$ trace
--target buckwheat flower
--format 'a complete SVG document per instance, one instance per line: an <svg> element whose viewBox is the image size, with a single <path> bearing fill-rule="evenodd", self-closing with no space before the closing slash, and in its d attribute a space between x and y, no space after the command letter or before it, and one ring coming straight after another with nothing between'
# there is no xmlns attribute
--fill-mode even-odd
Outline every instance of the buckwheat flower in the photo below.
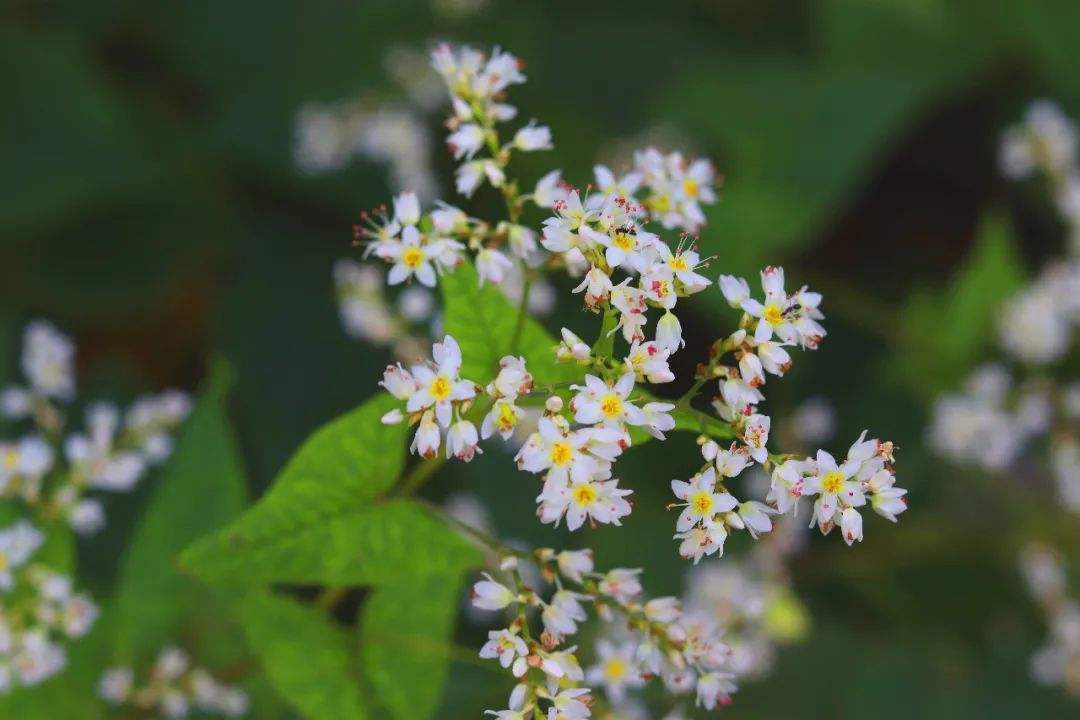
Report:
<svg viewBox="0 0 1080 720"><path fill-rule="evenodd" d="M494 580L488 573L483 573L484 580L476 582L472 589L472 604L479 608L487 610L500 610L517 601L517 595L508 588Z"/></svg>
<svg viewBox="0 0 1080 720"><path fill-rule="evenodd" d="M636 383L646 381L655 384L660 384L670 382L676 378L670 368L668 360L671 351L654 341L644 342L637 341L632 343L627 356L624 361L628 368L634 371Z"/></svg>
<svg viewBox="0 0 1080 720"><path fill-rule="evenodd" d="M105 519L103 506L98 500L86 499L72 505L67 514L68 523L77 534L84 536L89 536L100 530L105 524Z"/></svg>
<svg viewBox="0 0 1080 720"><path fill-rule="evenodd" d="M452 402L472 399L476 392L475 385L470 381L460 379L458 375L462 361L459 345L452 336L446 335L441 343L434 343L433 348L434 367L422 364L413 366L412 375L420 388L408 398L406 407L409 413L413 413L434 407L437 419L444 428L450 425Z"/></svg>
<svg viewBox="0 0 1080 720"><path fill-rule="evenodd" d="M484 418L480 432L481 438L486 439L498 432L504 440L508 439L512 436L519 421L526 414L522 408L516 406L512 400L497 400Z"/></svg>
<svg viewBox="0 0 1080 720"><path fill-rule="evenodd" d="M590 688L579 688L569 687L561 690L551 697L552 704L548 711L547 720L584 720L591 715L590 703L584 702L589 700Z"/></svg>
<svg viewBox="0 0 1080 720"><path fill-rule="evenodd" d="M744 352L739 360L739 370L743 381L747 383L750 387L757 388L765 383L764 368L760 358L752 352Z"/></svg>
<svg viewBox="0 0 1080 720"><path fill-rule="evenodd" d="M706 460L711 460L720 476L729 478L738 476L750 463L750 458L747 449L738 446L734 443L727 449L716 447L714 442L708 450L703 446L703 455Z"/></svg>
<svg viewBox="0 0 1080 720"><path fill-rule="evenodd" d="M485 142L485 130L475 123L465 123L447 137L447 145L454 158L458 160L465 158L471 159L478 150L482 148Z"/></svg>
<svg viewBox="0 0 1080 720"><path fill-rule="evenodd" d="M519 677L524 674L525 668L524 663L520 663L520 674L514 660L525 658L529 653L527 645L521 637L507 629L489 631L488 636L489 640L482 646L479 656L484 659L497 658L502 668L509 668L515 664L514 674Z"/></svg>
<svg viewBox="0 0 1080 720"><path fill-rule="evenodd" d="M573 360L583 364L591 362L591 347L578 336L566 328L561 328L561 344L556 349L556 356L558 360L564 362Z"/></svg>
<svg viewBox="0 0 1080 720"><path fill-rule="evenodd" d="M568 193L562 183L561 170L554 170L544 175L537 183L532 194L533 201L539 208L552 208L556 202L567 199Z"/></svg>
<svg viewBox="0 0 1080 720"><path fill-rule="evenodd" d="M772 531L773 525L770 514L777 512L765 504L755 501L748 501L739 504L737 512L738 516L752 536L756 539L758 535Z"/></svg>
<svg viewBox="0 0 1080 720"><path fill-rule="evenodd" d="M544 220L541 242L544 248L554 253L564 253L577 246L581 239L578 232L590 222L596 218L595 212L588 210L583 206L580 196L576 190L570 190L562 197L554 201L552 208L555 212L555 216Z"/></svg>
<svg viewBox="0 0 1080 720"><path fill-rule="evenodd" d="M675 429L676 423L670 412L675 409L675 405L671 403L659 402L649 402L643 406L642 410L645 420L642 426L649 434L660 440L665 440L664 432Z"/></svg>
<svg viewBox="0 0 1080 720"><path fill-rule="evenodd" d="M819 494L814 506L814 517L824 532L831 528L833 516L837 514L840 501L847 505L859 506L865 504L865 498L859 482L850 479L858 469L860 462L846 462L842 465L838 465L832 455L823 450L818 450L816 458L817 474L806 479L803 492Z"/></svg>
<svg viewBox="0 0 1080 720"><path fill-rule="evenodd" d="M784 269L770 266L761 271L761 280L765 295L765 304L751 298L743 302L742 309L750 315L758 319L754 337L758 343L770 340L774 333L784 342L793 342L797 336L795 329L786 314L788 307L788 300L784 290Z"/></svg>
<svg viewBox="0 0 1080 720"><path fill-rule="evenodd" d="M638 578L642 571L641 569L614 568L608 571L600 581L598 586L600 593L613 598L622 604L626 604L642 593L642 587Z"/></svg>
<svg viewBox="0 0 1080 720"><path fill-rule="evenodd" d="M43 543L45 539L44 534L37 530L29 521L20 520L4 530L0 530L0 590L9 591L14 587L14 580L13 571L24 565Z"/></svg>
<svg viewBox="0 0 1080 720"><path fill-rule="evenodd" d="M493 187L498 188L505 183L505 173L494 161L485 159L466 162L457 169L455 175L457 192L470 198L485 178Z"/></svg>
<svg viewBox="0 0 1080 720"><path fill-rule="evenodd" d="M395 365L390 365L385 369L383 379L379 384L398 400L407 401L419 390L419 385L410 373L399 364Z"/></svg>
<svg viewBox="0 0 1080 720"><path fill-rule="evenodd" d="M35 320L27 325L24 332L21 365L22 370L34 391L42 395L64 401L69 400L74 396L75 389L74 366L75 346L67 336L61 333L49 322L42 320Z"/></svg>
<svg viewBox="0 0 1080 720"><path fill-rule="evenodd" d="M450 426L447 435L447 457L453 456L465 462L469 462L478 452L482 452L478 446L479 439L476 427L472 422L465 420L460 420Z"/></svg>
<svg viewBox="0 0 1080 720"><path fill-rule="evenodd" d="M635 661L636 643L632 640L617 644L604 640L599 640L596 645L597 663L586 672L586 679L591 684L602 683L609 700L617 703L625 700L627 689L642 687L645 683Z"/></svg>
<svg viewBox="0 0 1080 720"><path fill-rule="evenodd" d="M0 415L9 419L20 419L29 415L32 409L32 394L24 388L16 386L11 386L0 391Z"/></svg>
<svg viewBox="0 0 1080 720"><path fill-rule="evenodd" d="M1074 162L1077 143L1077 131L1075 126L1056 104L1047 100L1039 100L1030 105L1024 123L1017 127L1009 128L1004 134L1001 145L1000 160L1002 171L1007 177L1015 179L1024 178L1036 169L1052 174L1061 172Z"/></svg>
<svg viewBox="0 0 1080 720"><path fill-rule="evenodd" d="M107 668L99 682L98 691L99 696L108 703L115 705L124 703L129 697L133 687L133 673L131 668L126 667Z"/></svg>
<svg viewBox="0 0 1080 720"><path fill-rule="evenodd" d="M637 426L646 423L645 413L627 399L633 390L636 375L632 371L624 374L613 384L609 385L596 376L586 374L584 386L571 385L571 389L577 391L570 405L576 421L586 425L600 424L604 426L621 429L624 423Z"/></svg>
<svg viewBox="0 0 1080 720"><path fill-rule="evenodd" d="M764 399L763 395L758 389L753 387L741 378L729 378L720 384L722 401L737 415L752 415L753 407ZM733 419L728 416L728 420Z"/></svg>
<svg viewBox="0 0 1080 720"><path fill-rule="evenodd" d="M696 703L699 707L703 707L710 712L719 704L723 705L730 703L730 695L737 690L730 673L710 672L699 677L697 683L697 690Z"/></svg>
<svg viewBox="0 0 1080 720"><path fill-rule="evenodd" d="M593 571L593 560L592 551L588 549L574 551L563 551L557 554L556 560L559 571L565 578L580 584L583 580L583 576Z"/></svg>
<svg viewBox="0 0 1080 720"><path fill-rule="evenodd" d="M868 483L871 507L876 513L892 522L897 522L897 516L907 509L906 496L907 490L895 487L895 475L884 469L877 472Z"/></svg>
<svg viewBox="0 0 1080 720"><path fill-rule="evenodd" d="M736 507L738 503L734 497L725 492L716 493L715 488L716 477L714 468L710 466L703 472L692 477L689 481L671 480L672 491L678 499L686 501L686 505L676 522L676 530L681 533L687 531L694 525L700 522L710 522L717 513L726 512Z"/></svg>
<svg viewBox="0 0 1080 720"><path fill-rule="evenodd" d="M627 173L617 178L610 168L601 164L596 164L593 169L596 186L600 192L606 195L616 194L631 198L640 187L642 180L641 173L633 171Z"/></svg>
<svg viewBox="0 0 1080 720"><path fill-rule="evenodd" d="M729 305L734 308L741 309L743 305L750 297L749 285L745 279L728 275L721 275L719 279L719 285L722 292Z"/></svg>
<svg viewBox="0 0 1080 720"><path fill-rule="evenodd" d="M862 518L858 511L851 507L847 507L840 513L840 525L842 534L845 541L850 547L854 542L863 540L863 527Z"/></svg>
<svg viewBox="0 0 1080 720"><path fill-rule="evenodd" d="M402 231L401 242L388 249L387 256L393 263L386 282L392 285L397 285L415 276L424 286L435 287L437 278L432 261L438 257L439 246L435 245L422 246L419 230L414 226L408 226Z"/></svg>
<svg viewBox="0 0 1080 720"><path fill-rule="evenodd" d="M680 599L673 597L659 597L648 601L644 607L645 616L652 622L669 623L678 619L681 615Z"/></svg>
<svg viewBox="0 0 1080 720"><path fill-rule="evenodd" d="M485 248L476 254L476 267L481 287L486 280L498 284L502 283L507 273L513 265L510 259L498 250Z"/></svg>
<svg viewBox="0 0 1080 720"><path fill-rule="evenodd" d="M189 658L186 652L174 646L168 646L162 649L155 663L153 670L154 675L162 679L169 681L175 680L182 676L189 669Z"/></svg>
<svg viewBox="0 0 1080 720"><path fill-rule="evenodd" d="M570 481L581 482L589 481L608 466L588 453L586 447L590 439L589 433L581 431L568 432L561 428L549 417L543 417L539 420L537 432L532 434L519 451L515 459L519 467L527 472L538 473L547 471L547 479L565 483Z"/></svg>
<svg viewBox="0 0 1080 720"><path fill-rule="evenodd" d="M616 329L621 329L624 339L629 343L644 340L643 328L647 321L646 314L647 307L645 293L641 290L629 285L629 278L612 289L610 300L612 304L620 313Z"/></svg>
<svg viewBox="0 0 1080 720"><path fill-rule="evenodd" d="M783 344L771 341L757 343L756 352L762 366L767 372L781 377L790 369L792 362L790 354L784 349Z"/></svg>
<svg viewBox="0 0 1080 720"><path fill-rule="evenodd" d="M587 307L594 308L608 298L613 286L609 275L600 269L594 266L586 274L584 279L580 284L573 288L574 293L585 291L584 300Z"/></svg>
<svg viewBox="0 0 1080 720"><path fill-rule="evenodd" d="M586 599L590 596L567 590L560 590L555 593L550 602L545 605L541 613L541 619L546 630L556 636L563 637L575 634L578 628L577 623L584 622L587 618L586 613L580 602L581 599Z"/></svg>
<svg viewBox="0 0 1080 720"><path fill-rule="evenodd" d="M564 482L549 475L542 492L536 500L540 505L538 512L541 521L545 523L553 522L557 525L565 513L569 531L574 531L581 527L587 519L595 523L620 525L620 519L630 514L631 506L624 498L634 491L619 488L617 480L591 480Z"/></svg>
<svg viewBox="0 0 1080 720"><path fill-rule="evenodd" d="M766 447L770 431L771 421L770 416L755 414L747 418L743 434L743 440L750 451L750 456L760 463L764 464L769 456Z"/></svg>
<svg viewBox="0 0 1080 720"><path fill-rule="evenodd" d="M441 445L441 433L433 411L429 410L423 413L409 450L427 459L433 458Z"/></svg>
<svg viewBox="0 0 1080 720"><path fill-rule="evenodd" d="M656 341L658 345L672 353L685 346L685 342L682 336L682 328L678 319L674 313L669 311L664 313L658 321L656 329Z"/></svg>
<svg viewBox="0 0 1080 720"><path fill-rule="evenodd" d="M78 638L83 636L89 631L99 614L97 606L84 594L79 594L69 599L65 604L62 610L61 626L65 634L71 638Z"/></svg>
<svg viewBox="0 0 1080 720"><path fill-rule="evenodd" d="M517 131L512 142L516 148L523 151L529 151L548 150L553 148L550 128L546 126L537 126L534 119L530 123Z"/></svg>

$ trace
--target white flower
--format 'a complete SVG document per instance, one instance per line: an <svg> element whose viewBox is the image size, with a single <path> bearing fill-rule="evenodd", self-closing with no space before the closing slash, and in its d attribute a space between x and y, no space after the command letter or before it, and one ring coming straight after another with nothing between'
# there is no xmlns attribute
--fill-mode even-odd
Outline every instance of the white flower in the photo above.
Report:
<svg viewBox="0 0 1080 720"><path fill-rule="evenodd" d="M22 370L35 392L61 400L71 400L75 391L74 364L75 347L72 341L65 335L61 333L51 324L43 320L35 320L28 324L24 331L21 364Z"/></svg>
<svg viewBox="0 0 1080 720"><path fill-rule="evenodd" d="M749 285L745 279L728 275L721 275L719 279L719 283L722 293L730 306L741 309L743 305L750 297Z"/></svg>
<svg viewBox="0 0 1080 720"><path fill-rule="evenodd" d="M852 507L847 507L841 513L840 525L843 537L846 543L850 546L855 542L863 540L863 527L862 518L858 511Z"/></svg>
<svg viewBox="0 0 1080 720"><path fill-rule="evenodd" d="M710 711L714 709L718 703L725 704L730 700L729 696L736 691L736 687L732 681L733 677L730 673L710 672L698 677L696 704Z"/></svg>
<svg viewBox="0 0 1080 720"><path fill-rule="evenodd" d="M627 689L644 686L644 681L636 665L635 657L636 645L635 641L628 641L617 645L605 640L599 640L596 645L597 664L589 669L586 675L589 684L602 683L611 702L619 703L625 698Z"/></svg>
<svg viewBox="0 0 1080 720"><path fill-rule="evenodd" d="M479 608L487 610L500 610L517 601L515 593L505 586L497 582L488 573L482 573L485 579L474 584L472 591L472 604Z"/></svg>
<svg viewBox="0 0 1080 720"><path fill-rule="evenodd" d="M617 480L600 480L566 481L560 478L554 478L549 474L542 493L536 498L540 506L538 513L543 523L555 522L556 526L565 513L568 530L574 531L581 527L586 519L603 524L621 525L620 519L631 513L631 506L624 498L634 491L619 488Z"/></svg>
<svg viewBox="0 0 1080 720"><path fill-rule="evenodd" d="M443 428L448 427L451 419L452 402L472 399L475 395L475 384L458 376L462 361L459 345L452 336L446 335L441 343L434 343L433 348L434 366L419 364L412 367L412 375L418 386L418 390L408 398L406 408L411 414L434 407L436 417Z"/></svg>
<svg viewBox="0 0 1080 720"><path fill-rule="evenodd" d="M535 187L532 195L534 203L541 208L552 208L556 202L566 199L567 193L561 183L561 170L554 170L541 177Z"/></svg>
<svg viewBox="0 0 1080 720"><path fill-rule="evenodd" d="M635 375L632 371L621 376L618 381L610 385L594 375L586 375L584 386L574 385L570 388L577 391L570 405L575 421L588 425L599 424L606 427L621 428L624 423L637 426L645 424L646 419L642 410L627 399L634 388Z"/></svg>
<svg viewBox="0 0 1080 720"><path fill-rule="evenodd" d="M573 288L574 293L585 291L584 299L586 306L592 308L607 299L613 287L610 277L600 269L594 266L586 274L584 279L580 284Z"/></svg>
<svg viewBox="0 0 1080 720"><path fill-rule="evenodd" d="M585 482L607 470L609 465L590 454L586 446L592 438L587 431L581 430L570 432L560 428L550 417L543 417L539 420L537 432L532 434L519 451L515 459L521 469L534 473L547 472L547 480Z"/></svg>
<svg viewBox="0 0 1080 720"><path fill-rule="evenodd" d="M483 421L480 434L483 439L487 439L497 432L505 439L509 439L521 418L526 414L522 408L516 406L512 400L501 399L496 401Z"/></svg>
<svg viewBox="0 0 1080 720"><path fill-rule="evenodd" d="M768 441L771 423L769 416L754 414L747 418L742 439L750 450L750 454L758 463L765 463L768 456L766 445Z"/></svg>
<svg viewBox="0 0 1080 720"><path fill-rule="evenodd" d="M105 525L105 519L103 507L99 500L87 499L79 502L72 506L67 515L68 522L74 531L84 536L93 535Z"/></svg>
<svg viewBox="0 0 1080 720"><path fill-rule="evenodd" d="M580 699L582 696L586 696L590 692L589 688L577 688L572 687L560 690L552 699L552 704L548 712L547 720L583 720L591 715L590 705Z"/></svg>
<svg viewBox="0 0 1080 720"><path fill-rule="evenodd" d="M447 435L447 457L453 456L465 462L470 462L477 452L482 452L478 446L479 439L477 429L472 422L465 420L460 420L450 426Z"/></svg>
<svg viewBox="0 0 1080 720"><path fill-rule="evenodd" d="M739 504L738 509L738 516L755 539L759 534L763 534L772 530L773 525L770 515L776 511L764 504L756 501L750 501Z"/></svg>
<svg viewBox="0 0 1080 720"><path fill-rule="evenodd" d="M422 416L410 447L410 451L428 459L432 458L437 453L441 443L441 434L433 411L429 410L424 412Z"/></svg>
<svg viewBox="0 0 1080 720"><path fill-rule="evenodd" d="M480 285L483 285L486 280L498 284L502 283L507 273L513 266L512 261L496 249L485 248L476 254L476 267Z"/></svg>
<svg viewBox="0 0 1080 720"><path fill-rule="evenodd" d="M614 568L605 574L598 586L601 593L615 599L622 604L627 604L643 591L638 576L643 571L636 569Z"/></svg>
<svg viewBox="0 0 1080 720"><path fill-rule="evenodd" d="M383 387L393 396L399 400L406 401L419 389L417 382L408 371L399 364L386 367L383 380L378 384Z"/></svg>
<svg viewBox="0 0 1080 720"><path fill-rule="evenodd" d="M578 583L583 582L583 576L593 571L593 559L591 549L574 551L561 551L556 557L559 572L566 578Z"/></svg>
<svg viewBox="0 0 1080 720"><path fill-rule="evenodd" d="M554 635L561 637L571 635L577 632L577 623L584 622L587 618L586 612L580 603L581 598L586 600L589 596L567 590L560 590L555 593L550 602L545 605L541 613L541 618L546 630Z"/></svg>
<svg viewBox="0 0 1080 720"><path fill-rule="evenodd" d="M13 571L25 564L44 542L45 536L29 522L25 520L20 520L4 530L0 530L0 589L7 591L11 590L14 585Z"/></svg>
<svg viewBox="0 0 1080 720"><path fill-rule="evenodd" d="M521 637L507 629L488 632L489 640L481 648L479 656L484 659L497 658L503 668L508 668L514 663L516 659L524 659L528 654L528 647ZM518 668L516 665L514 674L519 677L524 674L524 663L521 663L521 673L517 672Z"/></svg>
<svg viewBox="0 0 1080 720"><path fill-rule="evenodd" d="M785 349L784 351L782 344L770 341L766 341L757 344L757 354L764 369L770 373L778 376L782 376L790 369L792 362L790 355Z"/></svg>
<svg viewBox="0 0 1080 720"><path fill-rule="evenodd" d="M447 144L455 159L472 158L479 149L483 147L485 140L485 130L475 123L465 123L447 137Z"/></svg>
<svg viewBox="0 0 1080 720"><path fill-rule="evenodd" d="M650 435L661 440L665 439L664 432L675 429L676 423L670 412L675 409L675 405L671 403L659 402L649 402L643 406L642 410L645 420L642 426Z"/></svg>
<svg viewBox="0 0 1080 720"><path fill-rule="evenodd" d="M546 126L537 126L534 119L526 126L518 130L513 139L513 143L516 148L523 151L527 151L548 150L553 148L550 129Z"/></svg>
<svg viewBox="0 0 1080 720"><path fill-rule="evenodd" d="M636 342L632 343L628 354L625 360L626 365L634 371L636 382L646 381L656 384L671 382L675 379L668 362L670 351L656 342Z"/></svg>
<svg viewBox="0 0 1080 720"><path fill-rule="evenodd" d="M682 337L682 328L680 322L673 312L668 311L664 313L658 321L656 331L656 341L659 346L673 353L685 345L685 342Z"/></svg>
<svg viewBox="0 0 1080 720"><path fill-rule="evenodd" d="M743 310L759 320L754 334L755 340L760 343L770 340L774 333L784 342L793 342L797 336L794 327L785 313L789 309L788 300L784 290L784 276L783 269L770 266L764 269L761 274L762 286L765 292L765 304L753 299L746 299L742 305Z"/></svg>
<svg viewBox="0 0 1080 720"><path fill-rule="evenodd" d="M686 501L686 505L676 522L676 530L681 533L688 531L694 524L701 523L710 524L717 513L730 511L738 504L735 498L726 492L716 493L715 488L716 478L714 468L710 466L703 472L692 477L689 481L671 480L672 491L678 499Z"/></svg>
<svg viewBox="0 0 1080 720"><path fill-rule="evenodd" d="M578 336L566 328L561 328L561 341L559 346L556 351L557 358L561 361L565 361L574 360L585 364L591 360L591 348Z"/></svg>
<svg viewBox="0 0 1080 720"><path fill-rule="evenodd" d="M593 167L597 190L605 195L615 194L630 197L634 195L640 186L642 179L641 173L635 172L629 172L618 179L606 165L598 164Z"/></svg>
<svg viewBox="0 0 1080 720"><path fill-rule="evenodd" d="M501 187L505 181L505 173L494 160L482 159L466 162L459 167L455 175L457 192L467 197L471 197L482 181L486 178L493 187Z"/></svg>
<svg viewBox="0 0 1080 720"><path fill-rule="evenodd" d="M669 623L678 619L681 615L680 600L674 597L662 597L655 598L647 602L644 607L644 613L651 622Z"/></svg>
<svg viewBox="0 0 1080 720"><path fill-rule="evenodd" d="M533 376L527 371L525 358L508 355L500 359L499 366L499 371L494 381L487 386L486 392L494 397L514 399L519 395L526 394L531 391L533 383Z"/></svg>
<svg viewBox="0 0 1080 720"><path fill-rule="evenodd" d="M839 466L832 455L823 450L818 450L816 458L817 474L805 480L803 491L808 494L818 493L818 497L814 506L814 518L824 533L831 529L834 515L839 511L839 502L856 506L865 504L865 499L859 482L850 479L859 468L861 461L849 461Z"/></svg>
<svg viewBox="0 0 1080 720"><path fill-rule="evenodd" d="M126 701L130 694L133 686L133 671L127 667L108 668L104 673L98 685L98 692L101 698L111 704L120 704Z"/></svg>
<svg viewBox="0 0 1080 720"><path fill-rule="evenodd" d="M420 219L420 207L417 195L413 192L403 192L393 199L395 218L398 222L405 226L414 225L418 223Z"/></svg>

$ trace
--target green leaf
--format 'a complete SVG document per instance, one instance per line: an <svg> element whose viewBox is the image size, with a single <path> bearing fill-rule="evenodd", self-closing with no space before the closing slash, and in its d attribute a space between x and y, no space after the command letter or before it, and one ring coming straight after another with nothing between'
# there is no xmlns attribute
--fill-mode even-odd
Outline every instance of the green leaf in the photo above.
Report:
<svg viewBox="0 0 1080 720"><path fill-rule="evenodd" d="M163 645L177 642L196 625L212 636L224 619L223 602L193 580L176 572L175 560L180 551L195 538L220 528L239 513L245 504L246 487L238 450L225 413L224 400L230 382L228 366L217 364L193 412L185 424L175 450L134 535L123 562L116 601L117 621L117 658L140 665L151 662Z"/></svg>
<svg viewBox="0 0 1080 720"><path fill-rule="evenodd" d="M363 707L358 679L352 674L353 659L350 655L348 636L332 624L325 614L316 608L263 592L251 593L241 602L239 614L249 645L259 660L275 690L305 718L320 720L324 718L361 719L368 716Z"/></svg>
<svg viewBox="0 0 1080 720"><path fill-rule="evenodd" d="M983 219L972 248L949 288L940 291L920 290L911 294L901 320L904 353L895 367L913 387L930 394L955 385L993 342L1001 302L1014 293L1024 282L1025 272L1015 245L1012 228L1006 219L998 215L991 215Z"/></svg>
<svg viewBox="0 0 1080 720"><path fill-rule="evenodd" d="M509 354L523 356L537 384L546 385L578 379L578 368L555 362L554 350L558 343L535 319L526 316L516 347L512 347L518 321L518 310L492 282L480 287L477 274L471 263L466 262L440 278L444 303L443 325L446 333L454 337L460 345L463 360L461 376L484 385L496 376L501 357Z"/></svg>
<svg viewBox="0 0 1080 720"><path fill-rule="evenodd" d="M236 584L253 583L323 584L337 586L392 583L408 576L457 571L481 564L480 552L421 503L408 500L396 500L360 507L343 505L335 511L315 513L301 506L267 515L257 512L258 506L227 529L190 547L183 555L181 564L207 581Z"/></svg>
<svg viewBox="0 0 1080 720"><path fill-rule="evenodd" d="M437 708L448 673L453 630L459 607L463 576L432 575L378 588L365 603L360 621L361 653L365 677L390 716L399 720L421 720L432 716Z"/></svg>

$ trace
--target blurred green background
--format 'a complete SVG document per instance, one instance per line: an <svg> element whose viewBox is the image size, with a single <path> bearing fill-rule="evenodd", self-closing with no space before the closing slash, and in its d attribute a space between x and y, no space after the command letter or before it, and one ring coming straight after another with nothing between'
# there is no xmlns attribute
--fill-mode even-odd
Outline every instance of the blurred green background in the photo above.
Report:
<svg viewBox="0 0 1080 720"><path fill-rule="evenodd" d="M383 62L391 47L423 48L437 38L504 47L526 60L529 82L511 93L522 114L552 126L557 150L528 158L527 179L552 166L582 184L596 158L658 126L686 140L690 152L713 158L726 179L720 203L709 208L702 246L719 257L711 272L752 273L765 264L784 264L791 282L823 290L829 335L820 352L800 355L790 376L771 385L769 412L778 420L809 395L825 395L837 406L839 451L864 427L899 444L899 483L910 489L910 510L896 527L868 517L866 542L854 549L817 537L794 564L795 587L814 617L812 637L784 651L771 677L743 688L727 715L733 718L834 717L1075 717L1076 708L1061 691L1037 687L1028 677L1027 660L1046 632L1016 573L1016 553L1030 531L1079 548L1075 524L1008 525L972 474L935 459L923 446L929 401L993 349L993 304L1064 247L1060 228L1039 184L1008 185L996 169L997 138L1034 97L1053 97L1074 117L1080 110L1080 4L1047 0L887 0L622 2L244 2L14 1L0 9L0 72L3 76L0 294L7 364L14 359L18 329L30 317L48 317L78 340L81 396L120 398L168 385L195 390L215 355L229 359L237 372L231 408L254 496L312 429L370 396L390 353L348 340L339 322L331 277L333 260L352 255L350 226L359 211L389 200L385 166L360 160L317 176L298 171L293 156L297 113L304 104L402 95ZM686 566L675 556L666 504L673 457L694 455L691 437L640 449L623 476L638 500L627 527L590 533L601 566L644 566L650 593L677 592ZM493 449L470 465L452 467L425 491L436 500L464 489L486 498L500 535L562 546L567 537L533 521L533 484ZM132 495L109 499L109 528L80 548L80 573L95 595L108 598L123 545L154 481ZM467 718L505 701L506 679L468 663L455 664L442 718ZM691 305L683 373L732 320L717 293ZM441 151L435 161L445 189L453 166ZM460 644L474 647L481 632L462 625ZM943 327L959 328L960 339L941 338ZM428 117L439 146L439 112Z"/></svg>

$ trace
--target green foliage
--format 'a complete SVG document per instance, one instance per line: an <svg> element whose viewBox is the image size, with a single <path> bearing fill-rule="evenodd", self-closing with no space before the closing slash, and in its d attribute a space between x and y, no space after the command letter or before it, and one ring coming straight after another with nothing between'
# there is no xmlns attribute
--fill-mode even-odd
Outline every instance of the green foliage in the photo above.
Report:
<svg viewBox="0 0 1080 720"><path fill-rule="evenodd" d="M988 215L982 222L973 247L948 288L937 291L927 290L912 293L901 319L901 356L894 367L914 389L931 396L942 390L955 386L979 359L993 340L1001 303L1023 283L1025 272L1014 243L1012 228L1006 219L997 215Z"/></svg>
<svg viewBox="0 0 1080 720"><path fill-rule="evenodd" d="M376 589L363 606L360 626L361 654L365 677L384 707L398 720L433 717L448 674L453 627L457 616L462 582L461 574L439 574L403 580Z"/></svg>
<svg viewBox="0 0 1080 720"><path fill-rule="evenodd" d="M360 720L370 716L365 711L353 666L348 637L320 609L262 591L256 591L247 596L239 605L239 617L249 644L276 691L304 717L319 720L330 718L345 720Z"/></svg>
<svg viewBox="0 0 1080 720"><path fill-rule="evenodd" d="M225 598L175 571L175 560L180 551L197 537L221 528L244 508L246 489L238 451L225 411L225 397L231 381L229 368L222 363L215 365L210 379L193 412L185 424L172 457L142 519L136 529L123 562L116 604L118 623L115 653L119 661L145 666L164 645L179 642L197 626L203 639L212 641L225 621Z"/></svg>
<svg viewBox="0 0 1080 720"><path fill-rule="evenodd" d="M480 288L477 274L471 263L466 262L440 279L444 303L444 331L455 338L460 345L463 359L462 377L484 384L494 378L498 371L500 358L508 354L524 356L537 384L546 385L575 379L578 373L576 368L554 362L554 349L559 343L532 317L526 317L515 346L514 339L518 324L518 311L494 284L488 282Z"/></svg>

